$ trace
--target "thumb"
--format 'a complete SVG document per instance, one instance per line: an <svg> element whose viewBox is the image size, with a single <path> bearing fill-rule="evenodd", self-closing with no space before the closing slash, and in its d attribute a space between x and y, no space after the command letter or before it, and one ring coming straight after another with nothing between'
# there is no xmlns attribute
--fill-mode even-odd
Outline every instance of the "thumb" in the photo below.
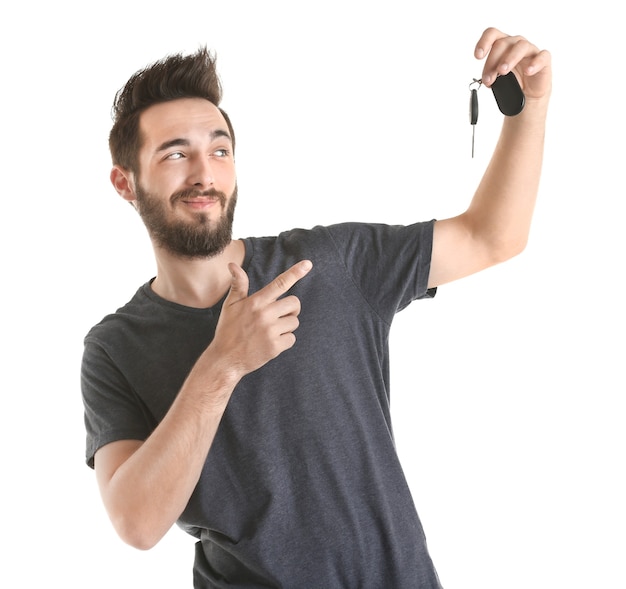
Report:
<svg viewBox="0 0 626 589"><path fill-rule="evenodd" d="M249 280L247 274L241 267L232 262L228 264L228 268L231 274L232 278L231 286L228 294L225 300L225 305L233 304L247 297L249 288Z"/></svg>

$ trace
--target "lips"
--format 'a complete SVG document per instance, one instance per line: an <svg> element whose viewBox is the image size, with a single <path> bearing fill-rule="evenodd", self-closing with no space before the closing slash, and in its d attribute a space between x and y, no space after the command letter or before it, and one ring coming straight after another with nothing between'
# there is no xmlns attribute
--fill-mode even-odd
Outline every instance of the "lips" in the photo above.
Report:
<svg viewBox="0 0 626 589"><path fill-rule="evenodd" d="M213 199L203 198L194 198L190 199L181 199L181 202L192 208L197 209L202 209L211 207L220 201L219 199L211 198Z"/></svg>
<svg viewBox="0 0 626 589"><path fill-rule="evenodd" d="M185 190L174 194L171 198L172 204L174 204L178 201L181 201L186 204L198 208L209 207L219 202L224 206L226 202L226 196L224 193L214 190L202 192L195 190Z"/></svg>
<svg viewBox="0 0 626 589"><path fill-rule="evenodd" d="M184 202L188 204L212 204L219 201L215 198L210 199L206 198L194 198L192 199L180 199Z"/></svg>

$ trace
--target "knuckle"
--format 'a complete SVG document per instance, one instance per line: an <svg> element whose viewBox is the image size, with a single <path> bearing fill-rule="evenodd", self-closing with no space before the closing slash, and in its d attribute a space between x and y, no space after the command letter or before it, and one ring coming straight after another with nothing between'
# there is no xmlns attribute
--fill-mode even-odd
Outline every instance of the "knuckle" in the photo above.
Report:
<svg viewBox="0 0 626 589"><path fill-rule="evenodd" d="M301 307L301 303L299 298L294 295L290 295L283 300L287 301L289 303L289 307L292 309L299 311Z"/></svg>
<svg viewBox="0 0 626 589"><path fill-rule="evenodd" d="M288 283L284 276L285 275L280 275L274 279L274 284L278 289L282 291L286 291L289 288Z"/></svg>

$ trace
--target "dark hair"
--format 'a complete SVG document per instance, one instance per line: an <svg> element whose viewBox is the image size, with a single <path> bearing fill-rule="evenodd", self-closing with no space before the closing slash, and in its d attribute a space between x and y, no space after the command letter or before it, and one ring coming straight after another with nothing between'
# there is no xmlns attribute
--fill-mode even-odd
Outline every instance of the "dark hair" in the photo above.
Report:
<svg viewBox="0 0 626 589"><path fill-rule="evenodd" d="M142 112L152 105L176 99L193 97L204 98L219 108L226 121L232 140L234 150L235 139L230 119L224 110L219 107L222 97L222 87L216 68L216 58L204 46L193 54L185 56L181 54L170 55L136 72L116 94L112 111L114 123L109 136L109 147L114 165L118 165L138 174L138 155L142 140L139 129L139 119Z"/></svg>

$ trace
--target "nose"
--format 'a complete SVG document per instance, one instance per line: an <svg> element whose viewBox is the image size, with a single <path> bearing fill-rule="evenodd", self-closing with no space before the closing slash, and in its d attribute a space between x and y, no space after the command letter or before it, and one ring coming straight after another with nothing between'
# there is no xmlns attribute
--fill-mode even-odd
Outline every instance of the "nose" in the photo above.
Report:
<svg viewBox="0 0 626 589"><path fill-rule="evenodd" d="M191 161L188 180L189 184L201 188L207 188L213 185L215 179L213 166L210 158L198 156Z"/></svg>

